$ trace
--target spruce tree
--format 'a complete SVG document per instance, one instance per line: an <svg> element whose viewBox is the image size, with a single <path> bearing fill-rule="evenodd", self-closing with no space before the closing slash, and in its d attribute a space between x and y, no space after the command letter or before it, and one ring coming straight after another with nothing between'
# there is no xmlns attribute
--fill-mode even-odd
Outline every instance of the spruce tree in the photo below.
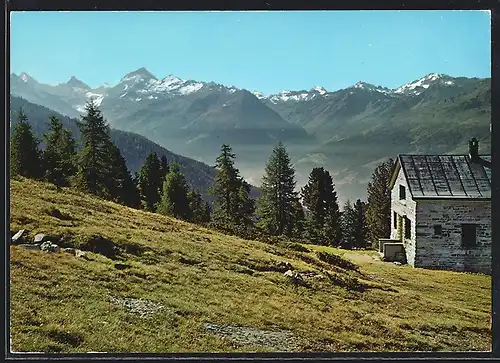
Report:
<svg viewBox="0 0 500 363"><path fill-rule="evenodd" d="M290 219L287 231L287 235L297 239L301 239L304 235L306 227L306 222L304 210L299 197L295 197L292 201L292 218Z"/></svg>
<svg viewBox="0 0 500 363"><path fill-rule="evenodd" d="M170 166L170 169L163 183L162 195L158 204L157 209L158 212L165 215L169 215L175 218L186 220L191 220L192 214L189 205L189 201L188 197L189 189L184 176L181 172L178 164L176 162Z"/></svg>
<svg viewBox="0 0 500 363"><path fill-rule="evenodd" d="M239 184L238 193L232 196L236 199L233 204L234 208L233 213L234 217L233 220L235 224L245 226L249 226L254 224L252 218L255 212L255 200L250 197L251 185L244 180L241 176L238 180Z"/></svg>
<svg viewBox="0 0 500 363"><path fill-rule="evenodd" d="M354 233L356 222L356 215L350 200L347 200L343 207L342 216L342 225L343 237L341 242L340 247L347 249L352 249L354 245L354 239L355 231Z"/></svg>
<svg viewBox="0 0 500 363"><path fill-rule="evenodd" d="M77 124L80 131L82 142L82 147L77 156L78 162L77 173L75 179L76 187L82 190L102 197L109 198L111 194L108 188L110 184L108 180L113 161L111 152L112 142L110 135L110 130L108 125L94 101L90 100L85 106L86 113Z"/></svg>
<svg viewBox="0 0 500 363"><path fill-rule="evenodd" d="M112 144L110 147L111 164L109 177L107 179L107 188L112 199L118 203L135 208L140 208L140 195L133 178L126 165L126 162L116 145Z"/></svg>
<svg viewBox="0 0 500 363"><path fill-rule="evenodd" d="M298 194L295 190L295 172L285 147L280 141L279 143L273 150L269 160L266 165L265 174L262 179L261 194L258 204L257 212L259 219L258 225L271 235L285 235L291 233L291 227L295 221L294 201Z"/></svg>
<svg viewBox="0 0 500 363"><path fill-rule="evenodd" d="M394 165L393 159L389 159L388 161L378 165L373 174L371 180L368 184L367 191L367 200L366 215L369 239L373 246L378 246L378 238L389 238L391 229L390 223L391 219L390 213L391 211L391 192L389 188L389 185Z"/></svg>
<svg viewBox="0 0 500 363"><path fill-rule="evenodd" d="M315 168L311 171L308 182L302 189L302 194L304 206L308 209L307 224L307 235L312 242L325 245L335 245L340 241L341 235L341 225L337 194L335 190L333 180L329 172L322 168Z"/></svg>
<svg viewBox="0 0 500 363"><path fill-rule="evenodd" d="M160 192L161 194L162 183L169 171L169 166L168 161L165 155L162 155L160 159Z"/></svg>
<svg viewBox="0 0 500 363"><path fill-rule="evenodd" d="M356 219L355 220L356 222L354 226L354 247L359 248L366 248L367 246L368 232L365 214L366 208L366 204L358 199L353 206L353 213Z"/></svg>
<svg viewBox="0 0 500 363"><path fill-rule="evenodd" d="M38 178L42 177L43 171L41 164L41 152L39 149L39 141L33 134L31 125L28 122L27 116L21 108L18 113L17 122L13 127L13 132L10 141L10 171L13 176L18 175L30 178Z"/></svg>
<svg viewBox="0 0 500 363"><path fill-rule="evenodd" d="M64 129L62 124L57 117L53 116L49 119L48 132L44 134L46 146L43 152L43 164L45 172L44 179L58 186L68 186L70 178L76 173L75 157L76 153L76 146L75 141L70 130Z"/></svg>
<svg viewBox="0 0 500 363"><path fill-rule="evenodd" d="M235 156L230 146L224 143L221 147L221 153L216 160L216 165L217 173L212 187L209 192L215 196L213 218L219 222L237 225L247 225L251 223L251 217L254 211L254 201L249 197L250 185L243 180L239 175L239 171L234 165Z"/></svg>
<svg viewBox="0 0 500 363"><path fill-rule="evenodd" d="M210 209L208 203L203 200L201 194L195 191L196 190L191 190L188 194L189 206L192 213L191 218L191 222L201 224L210 222Z"/></svg>
<svg viewBox="0 0 500 363"><path fill-rule="evenodd" d="M342 246L343 248L352 249L353 247L365 249L368 235L367 233L365 213L365 203L358 199L353 205L347 200L342 216L344 235Z"/></svg>
<svg viewBox="0 0 500 363"><path fill-rule="evenodd" d="M159 201L163 182L167 174L166 170L168 170L168 165L162 165L155 152L151 152L147 157L138 174L138 189L139 189L144 209L148 211L155 211L156 205Z"/></svg>

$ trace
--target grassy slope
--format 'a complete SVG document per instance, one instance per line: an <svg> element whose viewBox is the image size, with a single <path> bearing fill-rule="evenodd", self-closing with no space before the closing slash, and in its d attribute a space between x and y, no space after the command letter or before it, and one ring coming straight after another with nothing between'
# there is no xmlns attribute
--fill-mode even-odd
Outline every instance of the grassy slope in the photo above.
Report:
<svg viewBox="0 0 500 363"><path fill-rule="evenodd" d="M301 253L282 247L231 237L170 218L124 207L69 190L58 191L49 184L22 179L11 181L11 232L25 227L31 235L41 232L64 237L64 245L78 245L83 249L97 232L125 252L122 257L131 267L120 271L113 266L118 261L90 252L90 261L64 253L52 254L10 246L11 290L11 325L12 347L14 351L107 352L252 351L265 350L258 347L235 347L229 342L206 333L202 323L233 324L270 330L275 328L290 329L303 340L301 350L319 351L373 350L377 351L490 350L490 276L417 269L380 262L372 258L373 252L352 252L312 246L307 247L345 255L359 264L361 273L338 269L339 275L356 277L368 287L364 292L350 291L326 281L313 283L310 288L295 288L287 284L282 273L256 271L250 276L248 266L261 266L272 260L289 261L299 270L335 269L315 259L313 252ZM109 303L108 295L149 299L163 304L165 308L148 319L133 315ZM55 207L66 216L61 220L49 215ZM182 258L200 261L198 265L182 263Z"/></svg>

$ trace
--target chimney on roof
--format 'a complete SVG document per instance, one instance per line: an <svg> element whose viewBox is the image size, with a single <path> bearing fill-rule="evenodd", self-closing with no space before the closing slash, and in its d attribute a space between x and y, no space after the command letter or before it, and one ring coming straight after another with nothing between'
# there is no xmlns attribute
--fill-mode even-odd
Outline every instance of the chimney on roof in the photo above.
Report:
<svg viewBox="0 0 500 363"><path fill-rule="evenodd" d="M475 138L471 138L473 139L469 141L469 156L471 160L471 161L475 162L478 161L479 157L479 141Z"/></svg>

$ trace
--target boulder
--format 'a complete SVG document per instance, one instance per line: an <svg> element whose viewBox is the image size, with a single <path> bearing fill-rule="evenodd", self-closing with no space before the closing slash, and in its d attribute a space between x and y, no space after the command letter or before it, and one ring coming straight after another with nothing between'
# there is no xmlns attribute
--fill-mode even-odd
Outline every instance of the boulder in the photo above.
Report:
<svg viewBox="0 0 500 363"><path fill-rule="evenodd" d="M284 274L284 276L298 282L302 282L303 280L302 276L298 273L291 270L287 270Z"/></svg>
<svg viewBox="0 0 500 363"><path fill-rule="evenodd" d="M76 249L75 257L80 258L82 258L86 260L91 260L93 259L89 258L85 252L78 249Z"/></svg>
<svg viewBox="0 0 500 363"><path fill-rule="evenodd" d="M76 251L78 251L74 248L63 248L62 250L65 252L70 253L74 255L76 255Z"/></svg>
<svg viewBox="0 0 500 363"><path fill-rule="evenodd" d="M21 244L18 246L23 247L27 249L33 249L40 250L40 245L36 244Z"/></svg>
<svg viewBox="0 0 500 363"><path fill-rule="evenodd" d="M23 229L19 231L11 238L12 243L20 243L24 238L23 239L26 230L24 229Z"/></svg>
<svg viewBox="0 0 500 363"><path fill-rule="evenodd" d="M43 251L56 253L60 251L60 247L56 244L55 244L50 241L45 241L40 245L40 249Z"/></svg>
<svg viewBox="0 0 500 363"><path fill-rule="evenodd" d="M33 243L40 243L44 242L48 240L48 236L42 233L40 233L35 235Z"/></svg>

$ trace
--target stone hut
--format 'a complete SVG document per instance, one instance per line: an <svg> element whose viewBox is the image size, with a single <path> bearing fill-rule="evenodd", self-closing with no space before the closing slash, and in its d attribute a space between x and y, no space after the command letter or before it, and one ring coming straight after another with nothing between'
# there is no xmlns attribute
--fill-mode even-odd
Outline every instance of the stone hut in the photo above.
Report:
<svg viewBox="0 0 500 363"><path fill-rule="evenodd" d="M474 138L470 143L470 155L398 155L390 184L391 194L391 232L390 239L380 239L380 251L391 250L393 255L400 251L409 265L416 267L487 273L491 273L491 175L490 156L478 154L478 142Z"/></svg>

